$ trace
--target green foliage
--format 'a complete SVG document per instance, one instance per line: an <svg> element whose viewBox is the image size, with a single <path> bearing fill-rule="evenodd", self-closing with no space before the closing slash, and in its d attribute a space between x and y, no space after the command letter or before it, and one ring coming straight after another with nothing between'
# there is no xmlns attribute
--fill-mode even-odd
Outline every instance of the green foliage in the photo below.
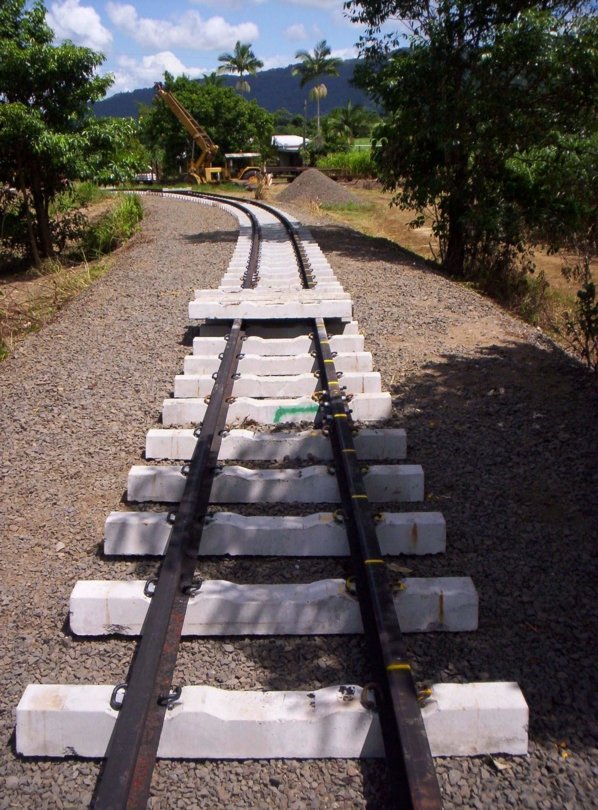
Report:
<svg viewBox="0 0 598 810"><path fill-rule="evenodd" d="M135 233L143 216L143 211L139 196L132 194L121 196L118 203L89 230L83 241L82 254L86 259L95 259L106 253L112 251Z"/></svg>
<svg viewBox="0 0 598 810"><path fill-rule="evenodd" d="M325 39L316 44L313 53L303 50L296 51L295 57L300 62L292 69L292 75L300 76L300 88L312 82L316 83L321 76L339 76L338 70L341 60L331 56L331 51ZM322 83L318 83L311 89L311 96L316 102L317 135L320 135L320 99L326 95L326 86Z"/></svg>
<svg viewBox="0 0 598 810"><path fill-rule="evenodd" d="M250 44L243 44L237 40L233 53L223 53L218 57L218 61L223 62L222 66L218 69L218 73L233 73L238 74L240 78L235 87L242 93L248 93L251 89L249 83L243 79L244 74L255 75L258 70L263 67L263 62L256 58Z"/></svg>
<svg viewBox="0 0 598 810"><path fill-rule="evenodd" d="M86 207L108 195L108 193L99 188L97 185L89 181L79 181L73 183L57 195L53 202L52 209L52 213L61 213Z"/></svg>
<svg viewBox="0 0 598 810"><path fill-rule="evenodd" d="M204 84L222 87L226 85L225 77L213 70L210 74L205 74L201 81Z"/></svg>
<svg viewBox="0 0 598 810"><path fill-rule="evenodd" d="M50 205L66 181L78 178L104 182L114 182L131 175L136 165L136 158L130 154L129 145L135 134L132 122L93 119L90 105L101 98L112 82L111 77L101 77L96 73L104 58L101 54L68 42L58 46L52 45L53 33L45 21L45 8L39 0L30 5L24 0L5 0L0 8L0 183L18 187L22 200L20 214L25 224L31 256L38 266L44 257L51 257L58 246L52 240L61 229L49 220Z"/></svg>
<svg viewBox="0 0 598 810"><path fill-rule="evenodd" d="M275 130L277 134L292 134L303 135L306 123L302 114L293 114L285 108L280 108L273 113Z"/></svg>
<svg viewBox="0 0 598 810"><path fill-rule="evenodd" d="M324 210L346 214L359 214L367 207L365 204L357 202L348 202L346 203L319 203L318 207Z"/></svg>
<svg viewBox="0 0 598 810"><path fill-rule="evenodd" d="M369 153L365 152L343 152L339 153L331 153L319 159L316 164L318 168L331 169L338 169L343 171L348 175L361 178L370 177L375 177L376 173L376 168Z"/></svg>
<svg viewBox="0 0 598 810"><path fill-rule="evenodd" d="M6 273L18 268L25 258L26 252L23 247L27 239L27 233L22 212L22 200L13 188L0 186L0 266Z"/></svg>
<svg viewBox="0 0 598 810"><path fill-rule="evenodd" d="M196 82L184 76L174 78L166 72L164 84L165 88L174 93L179 101L208 133L214 142L219 145L222 162L224 153L250 150L263 152L269 148L274 128L273 117L253 101L247 101L231 88ZM190 154L189 138L180 123L164 103L157 99L141 118L142 140L150 150L160 150L164 156L164 167L167 174L176 175L187 163L187 159L181 156Z"/></svg>
<svg viewBox="0 0 598 810"><path fill-rule="evenodd" d="M553 252L564 246L577 251L583 244L590 247L589 253L595 253L598 234L598 132L591 134L555 134L550 144L521 152L508 161L508 168L512 173L512 182L517 185L518 195L526 201L526 212L534 240L546 244Z"/></svg>
<svg viewBox="0 0 598 810"><path fill-rule="evenodd" d="M576 307L573 313L568 313L565 322L565 332L572 346L591 370L598 374L598 298L596 292L596 284L592 281L586 281L578 292L577 297Z"/></svg>
<svg viewBox="0 0 598 810"><path fill-rule="evenodd" d="M562 326L560 332L570 347L594 373L598 374L598 298L595 281L592 275L590 263L590 255L586 253L575 263L566 265L563 269L563 273L569 280L573 279L582 285L577 293L574 309L565 312Z"/></svg>
<svg viewBox="0 0 598 810"><path fill-rule="evenodd" d="M323 122L323 126L327 140L333 136L349 144L353 143L357 137L367 135L370 129L368 116L361 105L353 105L351 101L348 101L345 107L340 107L333 110L327 115Z"/></svg>
<svg viewBox="0 0 598 810"><path fill-rule="evenodd" d="M86 125L82 147L78 157L76 176L82 180L87 180L100 185L112 185L127 182L136 174L145 170L150 160L150 156L140 140L140 130L138 122L131 118L91 118Z"/></svg>
<svg viewBox="0 0 598 810"><path fill-rule="evenodd" d="M358 80L384 109L384 122L376 129L372 154L385 187L395 192L395 204L421 212L431 206L437 213L434 229L440 243L440 257L447 273L476 278L491 265L494 272L517 276L525 244L551 236L553 248L563 243L571 223L584 208L585 183L572 183L580 143L597 132L598 28L594 17L577 13L591 9L591 2L547 0L540 5L532 2L453 2L430 5L409 0L347 3L353 20L368 26L361 44L367 63ZM411 27L412 33L409 49L400 48L399 33L383 36L379 29L391 16ZM556 177L550 172L561 162Z"/></svg>
<svg viewBox="0 0 598 810"><path fill-rule="evenodd" d="M303 50L296 51L295 57L299 62L293 69L293 75L300 76L300 86L302 87L324 75L338 75L338 68L341 60L330 56L331 50L327 44L326 40L322 40L315 45L313 53Z"/></svg>

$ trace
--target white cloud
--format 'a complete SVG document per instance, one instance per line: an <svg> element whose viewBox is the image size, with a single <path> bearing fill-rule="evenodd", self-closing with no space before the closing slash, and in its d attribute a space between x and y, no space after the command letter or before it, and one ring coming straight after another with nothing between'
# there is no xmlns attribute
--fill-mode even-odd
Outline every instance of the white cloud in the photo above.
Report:
<svg viewBox="0 0 598 810"><path fill-rule="evenodd" d="M322 9L320 10L328 11L343 10L344 0L284 0L287 4L304 7Z"/></svg>
<svg viewBox="0 0 598 810"><path fill-rule="evenodd" d="M331 49L331 56L337 58L344 60L353 59L357 58L358 54L358 49L354 46L349 48L335 49Z"/></svg>
<svg viewBox="0 0 598 810"><path fill-rule="evenodd" d="M112 33L102 25L100 18L95 9L90 6L81 6L79 0L64 0L64 2L56 2L52 4L47 14L47 23L54 30L56 39L61 40L71 39L75 44L97 50L104 50L109 46L112 40Z"/></svg>
<svg viewBox="0 0 598 810"><path fill-rule="evenodd" d="M270 57L264 57L262 61L264 62L264 67L260 70L268 70L282 67L286 67L294 61L293 56L288 54L282 55L278 54Z"/></svg>
<svg viewBox="0 0 598 810"><path fill-rule="evenodd" d="M120 92L126 92L143 87L147 87L162 79L165 70L176 76L184 74L192 78L197 78L208 72L206 68L201 67L185 66L171 51L163 51L145 56L138 60L124 55L119 57L117 61L118 68L113 71L115 81L109 91L109 95Z"/></svg>
<svg viewBox="0 0 598 810"><path fill-rule="evenodd" d="M287 39L291 41L302 41L307 39L307 34L305 26L301 23L291 25L284 30L284 34Z"/></svg>
<svg viewBox="0 0 598 810"><path fill-rule="evenodd" d="M238 10L247 6L248 5L261 5L268 0L190 0L191 4L204 6L221 10L227 9L230 10Z"/></svg>
<svg viewBox="0 0 598 810"><path fill-rule="evenodd" d="M259 37L259 30L256 24L249 22L232 25L218 15L204 21L196 11L190 10L178 17L176 24L168 20L140 17L133 5L108 2L107 7L108 15L112 23L123 33L129 36L141 45L150 48L186 48L196 50L217 50L234 46L236 41L250 42Z"/></svg>

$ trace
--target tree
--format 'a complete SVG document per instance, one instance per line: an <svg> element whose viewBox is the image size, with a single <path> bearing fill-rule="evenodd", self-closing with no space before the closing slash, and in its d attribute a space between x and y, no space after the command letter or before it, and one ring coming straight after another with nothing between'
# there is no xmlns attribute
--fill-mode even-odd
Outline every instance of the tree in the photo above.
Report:
<svg viewBox="0 0 598 810"><path fill-rule="evenodd" d="M217 72L215 70L209 74L205 74L201 82L205 85L209 85L217 87L225 87L225 81L224 77Z"/></svg>
<svg viewBox="0 0 598 810"><path fill-rule="evenodd" d="M229 87L220 87L195 81L185 76L174 78L170 73L164 73L164 88L175 94L178 100L207 132L213 141L218 144L221 153L242 151L248 149L264 151L269 147L274 128L273 117L255 102L246 100ZM166 171L171 173L177 170L177 156L188 152L190 148L187 133L173 114L163 103L156 99L141 120L144 143L151 149L163 151Z"/></svg>
<svg viewBox="0 0 598 810"><path fill-rule="evenodd" d="M90 177L92 165L99 170L101 164L115 163L115 155L132 132L130 122L94 122L90 107L93 102L102 98L113 79L97 76L97 69L104 59L102 55L67 42L59 46L52 45L53 33L45 21L46 10L39 0L30 5L24 0L5 0L0 7L0 181L18 188L23 199L23 209L33 261L39 266L42 259L53 255L53 227L49 213L50 203L66 182L83 175Z"/></svg>
<svg viewBox="0 0 598 810"><path fill-rule="evenodd" d="M349 100L345 107L340 107L335 109L330 112L326 119L326 128L329 133L334 133L336 137L346 140L350 145L356 137L367 135L369 130L368 120L362 105L355 105Z"/></svg>
<svg viewBox="0 0 598 810"><path fill-rule="evenodd" d="M234 73L239 75L239 79L236 84L236 88L243 93L249 93L251 88L248 82L243 79L244 74L255 75L259 69L263 67L263 62L257 59L252 49L251 44L243 44L237 40L233 53L223 53L218 57L218 61L225 63L218 70L219 73Z"/></svg>
<svg viewBox="0 0 598 810"><path fill-rule="evenodd" d="M395 203L420 212L433 205L438 213L434 228L440 240L443 268L452 275L474 274L481 266L507 269L516 254L521 254L530 231L530 196L512 160L534 149L548 148L565 135L596 132L597 23L587 12L593 6L584 0L529 2L522 0L457 0L438 3L416 0L346 2L352 20L368 26L360 45L367 64L357 79L383 107L386 117L376 131L373 155L385 186L395 192ZM383 34L380 29L391 17L411 29L409 48L403 48L399 32Z"/></svg>
<svg viewBox="0 0 598 810"><path fill-rule="evenodd" d="M313 54L304 50L296 51L295 58L301 61L292 69L292 75L300 77L300 87L304 87L308 83L316 80L322 76L339 76L338 70L341 60L330 56L331 51L324 39L314 46ZM311 97L316 100L317 134L320 135L320 99L326 96L327 92L326 85L320 82L314 86L310 92Z"/></svg>

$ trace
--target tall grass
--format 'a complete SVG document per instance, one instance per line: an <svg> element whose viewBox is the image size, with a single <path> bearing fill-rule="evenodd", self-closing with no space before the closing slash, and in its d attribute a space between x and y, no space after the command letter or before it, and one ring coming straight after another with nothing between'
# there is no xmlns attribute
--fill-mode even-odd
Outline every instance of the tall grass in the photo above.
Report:
<svg viewBox="0 0 598 810"><path fill-rule="evenodd" d="M81 291L108 272L110 266L108 260L99 261L100 257L119 246L137 230L143 211L139 198L135 194L118 197L113 208L101 217L97 223L88 226L82 241L69 252L69 259L83 259L82 263L73 266L69 263L65 265L56 259L45 261L41 271L35 271L35 275L39 277L26 298L19 297L7 288L0 291L0 362L9 356L17 343L30 333L37 331L53 319L58 311Z"/></svg>
<svg viewBox="0 0 598 810"><path fill-rule="evenodd" d="M351 152L331 153L319 159L316 164L318 168L329 169L338 169L353 177L364 178L376 176L376 171L369 152Z"/></svg>
<svg viewBox="0 0 598 810"><path fill-rule="evenodd" d="M143 216L143 210L139 197L135 195L125 195L120 197L115 206L98 221L95 225L91 226L84 238L81 250L82 255L89 259L95 259L115 249L135 233Z"/></svg>

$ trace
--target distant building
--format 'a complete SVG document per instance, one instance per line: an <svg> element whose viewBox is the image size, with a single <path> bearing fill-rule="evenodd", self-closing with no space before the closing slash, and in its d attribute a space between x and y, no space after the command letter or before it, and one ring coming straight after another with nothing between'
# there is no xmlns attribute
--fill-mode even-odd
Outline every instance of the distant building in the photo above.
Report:
<svg viewBox="0 0 598 810"><path fill-rule="evenodd" d="M300 151L309 140L297 135L274 135L272 138L272 144L277 155L277 162L279 166L303 166L303 160Z"/></svg>

